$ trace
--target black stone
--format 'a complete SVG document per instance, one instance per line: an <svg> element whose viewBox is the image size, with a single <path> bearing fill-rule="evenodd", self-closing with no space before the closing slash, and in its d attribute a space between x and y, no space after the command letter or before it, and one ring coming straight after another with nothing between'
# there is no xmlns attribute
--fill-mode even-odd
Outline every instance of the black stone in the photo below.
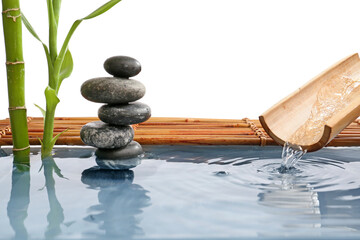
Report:
<svg viewBox="0 0 360 240"><path fill-rule="evenodd" d="M104 63L104 69L110 74L116 77L125 78L127 78L135 76L140 73L141 69L141 65L140 64L136 59L126 56L113 56L115 57L108 58Z"/></svg>
<svg viewBox="0 0 360 240"><path fill-rule="evenodd" d="M120 104L131 102L141 99L145 94L145 86L140 82L136 80L130 79L132 80L119 78L106 77L104 78L96 78L88 80L83 83L81 87L81 93L84 98L90 101L99 103Z"/></svg>
<svg viewBox="0 0 360 240"><path fill-rule="evenodd" d="M131 126L112 126L101 121L92 122L88 123L81 128L80 134L81 140L87 145L93 146L99 148L105 148L109 149L120 148L127 146L132 140L134 136L134 132Z"/></svg>
<svg viewBox="0 0 360 240"><path fill-rule="evenodd" d="M110 124L119 125L129 125L136 124L144 122L150 118L151 114L151 110L149 106L145 104L138 102L126 104L116 105L103 105L98 111L98 116L102 121Z"/></svg>
<svg viewBox="0 0 360 240"><path fill-rule="evenodd" d="M142 154L144 153L142 148L140 144L137 141L133 141L125 147L124 148L114 149L96 149L95 154L98 158L103 159L107 159L116 160L132 158L137 157Z"/></svg>

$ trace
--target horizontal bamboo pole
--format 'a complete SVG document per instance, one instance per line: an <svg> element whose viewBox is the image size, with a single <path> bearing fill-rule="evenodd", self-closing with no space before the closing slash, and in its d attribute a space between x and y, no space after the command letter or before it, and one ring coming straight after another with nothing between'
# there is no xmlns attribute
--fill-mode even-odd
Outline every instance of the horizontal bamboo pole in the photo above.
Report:
<svg viewBox="0 0 360 240"><path fill-rule="evenodd" d="M147 145L170 144L185 145L189 144L208 145L260 145L260 138L251 138L229 137L224 138L220 137L216 138L217 137L199 136L183 136L180 138L177 136L135 136L134 140L142 144ZM275 144L275 141L269 140L266 144Z"/></svg>
<svg viewBox="0 0 360 240"><path fill-rule="evenodd" d="M186 118L168 117L151 117L148 121L147 119L147 123L152 122L183 122L194 123L199 122L197 123L206 122L210 122L214 123L219 122L221 123L226 122L231 123L235 123L243 121L244 123L244 120L234 119L217 119L199 118Z"/></svg>
<svg viewBox="0 0 360 240"><path fill-rule="evenodd" d="M256 134L252 131L245 130L239 129L174 129L145 129L139 128L135 130L135 135L253 135Z"/></svg>
<svg viewBox="0 0 360 240"><path fill-rule="evenodd" d="M208 119L186 118L154 118L154 117L143 123L136 125L135 130L135 140L142 144L191 144L224 145L229 144L242 145L247 144L256 145L260 145L260 139L243 119L239 120L227 119ZM97 121L97 117L83 118L73 118L61 117L55 119L55 124L54 135L67 129L60 137L57 144L76 145L83 145L79 137L81 127L88 122ZM357 122L353 122L336 137L328 146L356 146L360 145L360 124ZM38 138L42 137L43 118L32 118L29 123L30 144L39 144ZM0 145L12 145L11 132L5 130L9 125L9 120L0 120ZM266 137L266 145L271 145L275 144L273 140L269 138L257 120L250 120L263 132Z"/></svg>
<svg viewBox="0 0 360 240"><path fill-rule="evenodd" d="M243 124L243 125L220 124L215 124L197 125L155 125L157 126L151 125L143 125L141 124L136 127L141 128L152 128L161 129L159 128L168 129L208 129L213 128L211 129L218 128L246 128L250 129L248 125Z"/></svg>

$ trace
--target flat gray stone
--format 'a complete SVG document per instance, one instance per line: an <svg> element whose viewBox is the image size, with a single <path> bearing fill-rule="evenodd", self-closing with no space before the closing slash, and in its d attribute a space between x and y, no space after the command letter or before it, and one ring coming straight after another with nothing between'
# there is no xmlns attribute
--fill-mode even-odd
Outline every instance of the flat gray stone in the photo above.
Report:
<svg viewBox="0 0 360 240"><path fill-rule="evenodd" d="M143 154L144 152L141 146L138 142L134 141L133 141L125 147L124 148L114 149L98 149L95 151L95 155L100 159L117 160L133 158Z"/></svg>
<svg viewBox="0 0 360 240"><path fill-rule="evenodd" d="M98 111L98 116L102 121L110 124L119 125L129 125L136 124L144 122L150 118L151 114L151 110L149 106L145 104L138 102L126 104L116 105L103 105Z"/></svg>
<svg viewBox="0 0 360 240"><path fill-rule="evenodd" d="M134 131L131 126L112 126L101 121L96 121L94 122L90 122L83 126L80 132L80 136L82 141L87 145L92 146L99 148L104 148L108 149L121 148L127 146L132 140L134 136Z"/></svg>
<svg viewBox="0 0 360 240"><path fill-rule="evenodd" d="M114 160L102 159L96 158L96 162L99 167L103 169L123 170L127 170L128 169L133 168L141 164L141 159L140 157L136 157L134 158L119 160Z"/></svg>
<svg viewBox="0 0 360 240"><path fill-rule="evenodd" d="M126 56L113 56L115 57L108 58L104 63L104 69L110 74L116 77L125 78L127 78L135 76L140 73L141 69L141 65L140 64L136 59Z"/></svg>
<svg viewBox="0 0 360 240"><path fill-rule="evenodd" d="M131 102L141 99L145 94L145 86L140 82L136 80L130 79L106 77L102 78L94 78L86 81L82 84L81 89L81 93L84 98L90 101L99 103L120 104Z"/></svg>

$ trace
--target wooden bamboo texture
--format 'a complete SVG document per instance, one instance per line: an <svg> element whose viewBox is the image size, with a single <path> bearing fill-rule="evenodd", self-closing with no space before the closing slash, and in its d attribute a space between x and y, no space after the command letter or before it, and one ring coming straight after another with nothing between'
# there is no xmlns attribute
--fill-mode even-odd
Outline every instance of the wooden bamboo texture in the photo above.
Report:
<svg viewBox="0 0 360 240"><path fill-rule="evenodd" d="M286 140L290 140L292 144L300 146L304 150L309 152L318 150L327 145L334 137L338 136L341 131L352 122L355 121L360 114L360 99L359 90L355 84L351 84L353 90L349 87L345 88L341 86L357 80L360 69L360 59L358 54L354 54L335 64L316 77L276 104L259 117L262 125L267 133L279 144L284 144ZM313 111L313 107L316 106L322 110L319 111L325 111L319 107L323 104L321 98L332 99L342 91L343 99L337 101L343 103L339 109L332 113L330 118L325 118L320 131L315 131L313 136L307 141L300 141L304 138L295 139L291 139L298 129L303 126L309 119L309 117ZM335 104L334 109L338 108Z"/></svg>
<svg viewBox="0 0 360 240"><path fill-rule="evenodd" d="M242 120L232 119L211 119L189 118L167 118L151 117L148 121L133 126L135 131L135 136L134 140L145 145L182 145L186 144L195 145L275 145L277 144L266 134L258 120L240 119ZM98 121L99 119L95 117L59 117L55 119L54 135L66 130L60 137L57 142L58 145L83 145L79 135L81 127L85 124L92 121ZM331 146L360 146L360 125L358 121L354 121L335 138L328 144ZM43 118L29 117L28 120L29 136L31 145L40 145L39 139L42 138L43 124ZM0 145L12 145L12 137L9 119L0 120Z"/></svg>

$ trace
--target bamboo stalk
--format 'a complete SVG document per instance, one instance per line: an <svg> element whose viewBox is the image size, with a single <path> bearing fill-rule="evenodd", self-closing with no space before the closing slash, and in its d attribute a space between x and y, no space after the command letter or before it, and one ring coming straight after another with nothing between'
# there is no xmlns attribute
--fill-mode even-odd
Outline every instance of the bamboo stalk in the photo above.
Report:
<svg viewBox="0 0 360 240"><path fill-rule="evenodd" d="M8 85L9 113L13 138L13 152L15 157L20 158L28 158L30 152L27 129L27 120L25 104L25 81L24 72L25 74L22 45L22 26L20 6L19 0L2 0L3 16L3 27L5 44L6 56L7 79Z"/></svg>

